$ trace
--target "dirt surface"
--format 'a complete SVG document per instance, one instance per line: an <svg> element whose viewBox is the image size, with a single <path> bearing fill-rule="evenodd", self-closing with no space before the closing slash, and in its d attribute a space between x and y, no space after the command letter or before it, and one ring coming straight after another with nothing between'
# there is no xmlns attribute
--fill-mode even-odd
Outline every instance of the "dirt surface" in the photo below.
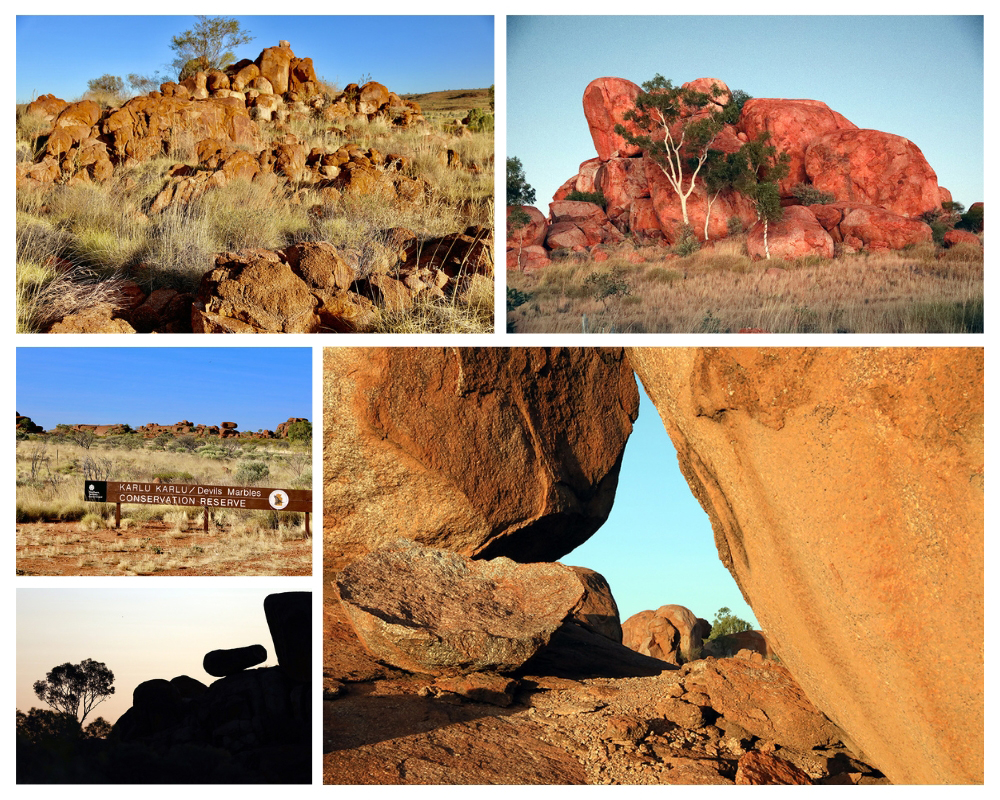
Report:
<svg viewBox="0 0 1000 800"><path fill-rule="evenodd" d="M834 784L885 783L885 777L852 757L842 746L798 751L755 736L723 718L691 730L663 718L661 705L665 698L680 695L686 670L669 669L655 677L574 680L536 675L521 676L507 706L478 702L444 687L448 685L430 676L410 674L379 663L361 644L332 592L324 588L323 771L325 784L530 784L563 785L657 784L688 785L734 784L741 757L753 752L772 754L805 773L812 782ZM324 574L324 586L329 587L333 573Z"/></svg>
<svg viewBox="0 0 1000 800"><path fill-rule="evenodd" d="M149 521L140 526L116 529L84 530L78 521L22 523L16 526L16 566L18 575L71 576L144 575L311 575L312 540L303 538L301 532L294 533L297 538L286 539L288 532L269 531L235 534L212 525L207 536L199 523L189 525L183 531L163 521Z"/></svg>

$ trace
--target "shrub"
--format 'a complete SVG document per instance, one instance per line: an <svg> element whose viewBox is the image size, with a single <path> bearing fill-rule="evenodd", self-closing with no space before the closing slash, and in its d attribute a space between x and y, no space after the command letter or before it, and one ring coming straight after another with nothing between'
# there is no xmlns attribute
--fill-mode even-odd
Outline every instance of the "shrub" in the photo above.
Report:
<svg viewBox="0 0 1000 800"><path fill-rule="evenodd" d="M606 209L607 201L602 191L590 192L585 192L573 190L564 199L570 201L587 202L596 204L600 206L602 210Z"/></svg>
<svg viewBox="0 0 1000 800"><path fill-rule="evenodd" d="M960 221L955 227L960 228L976 233L982 232L984 227L984 206L980 205L972 208L962 215Z"/></svg>
<svg viewBox="0 0 1000 800"><path fill-rule="evenodd" d="M735 633L752 630L752 626L744 620L734 615L728 607L722 607L716 613L712 622L712 631L708 638L711 641L723 636Z"/></svg>
<svg viewBox="0 0 1000 800"><path fill-rule="evenodd" d="M743 234L745 230L743 222L738 216L731 216L727 221L727 232L729 236L737 236Z"/></svg>
<svg viewBox="0 0 1000 800"><path fill-rule="evenodd" d="M494 132L494 115L489 113L482 109L478 108L472 108L467 115L467 126L470 131L475 132Z"/></svg>
<svg viewBox="0 0 1000 800"><path fill-rule="evenodd" d="M269 469L267 464L257 461L243 461L233 476L236 483L242 485L249 485L264 479L269 475Z"/></svg>
<svg viewBox="0 0 1000 800"><path fill-rule="evenodd" d="M835 196L831 193L824 192L812 186L803 183L799 183L791 189L792 193L803 205L820 204L828 204L835 201Z"/></svg>
<svg viewBox="0 0 1000 800"><path fill-rule="evenodd" d="M601 301L606 309L608 298L625 297L632 292L621 268L614 268L608 272L592 273L584 281L585 285L594 299Z"/></svg>
<svg viewBox="0 0 1000 800"><path fill-rule="evenodd" d="M690 225L684 224L677 229L677 239L674 245L670 251L682 257L688 256L698 251L701 246L694 232L693 228Z"/></svg>

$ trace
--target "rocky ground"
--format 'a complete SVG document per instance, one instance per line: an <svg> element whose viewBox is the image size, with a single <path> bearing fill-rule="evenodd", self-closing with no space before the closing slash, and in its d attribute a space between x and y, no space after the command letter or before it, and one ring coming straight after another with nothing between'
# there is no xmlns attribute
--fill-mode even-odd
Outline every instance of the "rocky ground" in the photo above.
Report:
<svg viewBox="0 0 1000 800"><path fill-rule="evenodd" d="M665 672L652 677L572 679L526 673L513 678L479 674L458 679L409 674L376 662L359 643L336 601L327 597L324 616L323 773L327 784L580 784L887 783L886 779L836 741L839 732L818 712L804 710L793 682L782 667L746 653L741 659L699 660L678 670L664 663ZM763 710L747 703L748 696L722 690L728 674L744 679L741 688L770 687ZM772 715L783 727L769 723ZM714 695L703 692L708 683Z"/></svg>

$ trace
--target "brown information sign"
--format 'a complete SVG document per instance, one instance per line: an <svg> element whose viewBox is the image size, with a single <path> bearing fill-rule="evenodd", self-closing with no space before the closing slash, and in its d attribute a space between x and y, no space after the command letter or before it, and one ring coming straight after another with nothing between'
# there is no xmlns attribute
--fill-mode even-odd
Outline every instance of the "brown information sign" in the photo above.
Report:
<svg viewBox="0 0 1000 800"><path fill-rule="evenodd" d="M142 482L109 482L85 480L84 499L93 502L173 505L187 507L203 507L210 510L219 509L272 510L308 513L312 511L312 490L296 490L256 487L203 485Z"/></svg>

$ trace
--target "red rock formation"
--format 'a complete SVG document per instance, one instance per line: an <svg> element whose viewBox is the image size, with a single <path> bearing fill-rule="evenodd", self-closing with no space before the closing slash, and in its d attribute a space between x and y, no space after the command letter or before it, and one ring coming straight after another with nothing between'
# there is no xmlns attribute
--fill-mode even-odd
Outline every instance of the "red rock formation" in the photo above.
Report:
<svg viewBox="0 0 1000 800"><path fill-rule="evenodd" d="M614 133L615 124L624 124L623 113L634 108L635 99L641 90L639 86L630 81L618 78L605 77L593 80L585 89L583 97L583 108L599 159L604 162L615 155L627 157L638 155L640 151L637 146L627 144L622 137Z"/></svg>
<svg viewBox="0 0 1000 800"><path fill-rule="evenodd" d="M769 143L789 154L791 160L789 174L781 183L782 195L790 196L792 187L807 180L805 161L806 150L811 143L823 134L844 129L857 129L855 125L823 103L815 100L797 100L750 98L743 106L738 127L751 140L756 139L760 133L766 132L770 134Z"/></svg>
<svg viewBox="0 0 1000 800"><path fill-rule="evenodd" d="M815 188L833 194L837 200L875 206L906 217L918 217L925 212L941 208L941 197L936 175L917 146L903 137L874 130L839 130L817 137L808 144L805 153L805 173Z"/></svg>
<svg viewBox="0 0 1000 800"><path fill-rule="evenodd" d="M557 559L590 536L604 521L611 506L623 449L637 411L637 396L630 369L623 363L621 351L600 349L378 348L327 348L324 367L325 541L327 563L336 568L398 536L480 557L504 555L523 561Z"/></svg>
<svg viewBox="0 0 1000 800"><path fill-rule="evenodd" d="M730 349L708 350L632 348L627 354L666 425L691 488L711 518L720 555L804 691L894 783L977 783L983 781L984 365L982 348L794 349Z"/></svg>
<svg viewBox="0 0 1000 800"><path fill-rule="evenodd" d="M622 624L623 644L632 650L675 665L679 665L699 657L704 637L710 633L711 627L706 621L699 619L687 608L677 605L665 605L654 611L642 611L632 616Z"/></svg>
<svg viewBox="0 0 1000 800"><path fill-rule="evenodd" d="M508 221L507 226L507 250L514 250L519 248L539 246L544 243L546 235L546 217L537 208L530 206L508 206L506 212ZM528 221L520 227L511 227L510 216L514 209L518 209L528 216Z"/></svg>
<svg viewBox="0 0 1000 800"><path fill-rule="evenodd" d="M767 247L765 251L764 230L764 222L758 222L750 229L747 240L747 251L752 258L764 258L769 251L771 258L792 259L809 255L818 255L825 258L832 258L834 254L834 240L819 222L810 207L792 206L784 209L782 217L779 221L767 224Z"/></svg>

